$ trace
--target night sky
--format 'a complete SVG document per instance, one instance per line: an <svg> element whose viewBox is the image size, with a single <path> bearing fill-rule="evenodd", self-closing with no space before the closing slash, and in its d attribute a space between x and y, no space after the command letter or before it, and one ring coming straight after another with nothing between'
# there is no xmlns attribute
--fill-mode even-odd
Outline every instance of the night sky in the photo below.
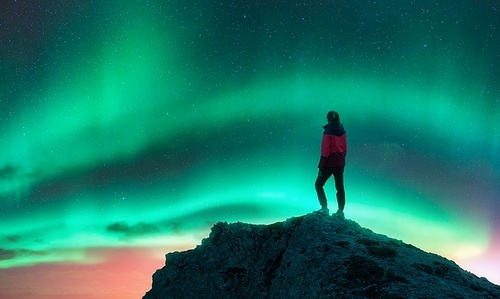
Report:
<svg viewBox="0 0 500 299"><path fill-rule="evenodd" d="M441 1L348 1L344 0L318 1L146 1L23 1L5 0L0 3L0 289L1 298L139 298L151 287L151 275L164 264L164 253L192 248L208 235L211 226L217 221L271 223L320 209L314 188L323 130L328 110L337 110L347 131L349 149L345 176L347 217L366 227L453 260L466 269L500 285L500 4L497 0ZM331 210L335 211L333 179L325 187Z"/></svg>

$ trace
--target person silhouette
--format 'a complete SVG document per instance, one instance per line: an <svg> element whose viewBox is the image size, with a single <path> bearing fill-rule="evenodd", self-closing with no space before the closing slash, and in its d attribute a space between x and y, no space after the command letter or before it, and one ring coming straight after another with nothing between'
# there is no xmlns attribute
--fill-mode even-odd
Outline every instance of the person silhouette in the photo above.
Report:
<svg viewBox="0 0 500 299"><path fill-rule="evenodd" d="M344 177L345 159L347 151L347 141L346 132L340 121L340 117L338 113L334 111L328 111L327 116L328 125L323 126L324 130L321 147L321 155L318 167L319 171L315 183L315 187L321 208L318 212L325 215L329 215L328 202L323 188L327 180L333 175L335 184L338 210L332 215L344 220L345 195L344 184Z"/></svg>

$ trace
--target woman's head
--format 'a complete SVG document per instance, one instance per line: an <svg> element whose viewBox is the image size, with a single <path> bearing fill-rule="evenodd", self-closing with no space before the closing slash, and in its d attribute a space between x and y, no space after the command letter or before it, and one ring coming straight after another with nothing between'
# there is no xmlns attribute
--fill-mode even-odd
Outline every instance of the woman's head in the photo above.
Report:
<svg viewBox="0 0 500 299"><path fill-rule="evenodd" d="M338 113L334 111L330 111L327 113L327 117L328 123L333 123L338 127L340 127L340 117Z"/></svg>

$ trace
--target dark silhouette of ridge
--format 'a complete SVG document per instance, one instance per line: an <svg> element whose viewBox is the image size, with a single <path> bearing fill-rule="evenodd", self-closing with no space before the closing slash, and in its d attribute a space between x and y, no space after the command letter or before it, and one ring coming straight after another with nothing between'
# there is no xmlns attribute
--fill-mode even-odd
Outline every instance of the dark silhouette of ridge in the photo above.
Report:
<svg viewBox="0 0 500 299"><path fill-rule="evenodd" d="M241 223L218 223L213 227L209 237L194 249L183 252L174 252L166 255L166 265L154 274L152 288L142 299L173 298L348 298L447 298L500 298L500 287L461 268L453 262L438 255L425 252L413 246L363 228L353 221L338 219L313 213L268 225L256 225Z"/></svg>

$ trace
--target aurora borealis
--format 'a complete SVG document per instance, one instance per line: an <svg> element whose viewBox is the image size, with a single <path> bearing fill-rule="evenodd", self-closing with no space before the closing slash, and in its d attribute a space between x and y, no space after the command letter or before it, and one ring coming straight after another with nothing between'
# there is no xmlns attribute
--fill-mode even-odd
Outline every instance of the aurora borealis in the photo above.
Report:
<svg viewBox="0 0 500 299"><path fill-rule="evenodd" d="M1 1L0 36L0 294L2 298L139 298L150 288L152 273L163 265L165 252L196 247L216 221L271 223L319 209L314 188L322 131L327 111L337 110L347 131L349 149L345 176L347 217L368 228L452 259L465 269L500 285L500 64L499 5L497 1L236 1L8 1ZM330 203L334 203L333 181L324 186Z"/></svg>

